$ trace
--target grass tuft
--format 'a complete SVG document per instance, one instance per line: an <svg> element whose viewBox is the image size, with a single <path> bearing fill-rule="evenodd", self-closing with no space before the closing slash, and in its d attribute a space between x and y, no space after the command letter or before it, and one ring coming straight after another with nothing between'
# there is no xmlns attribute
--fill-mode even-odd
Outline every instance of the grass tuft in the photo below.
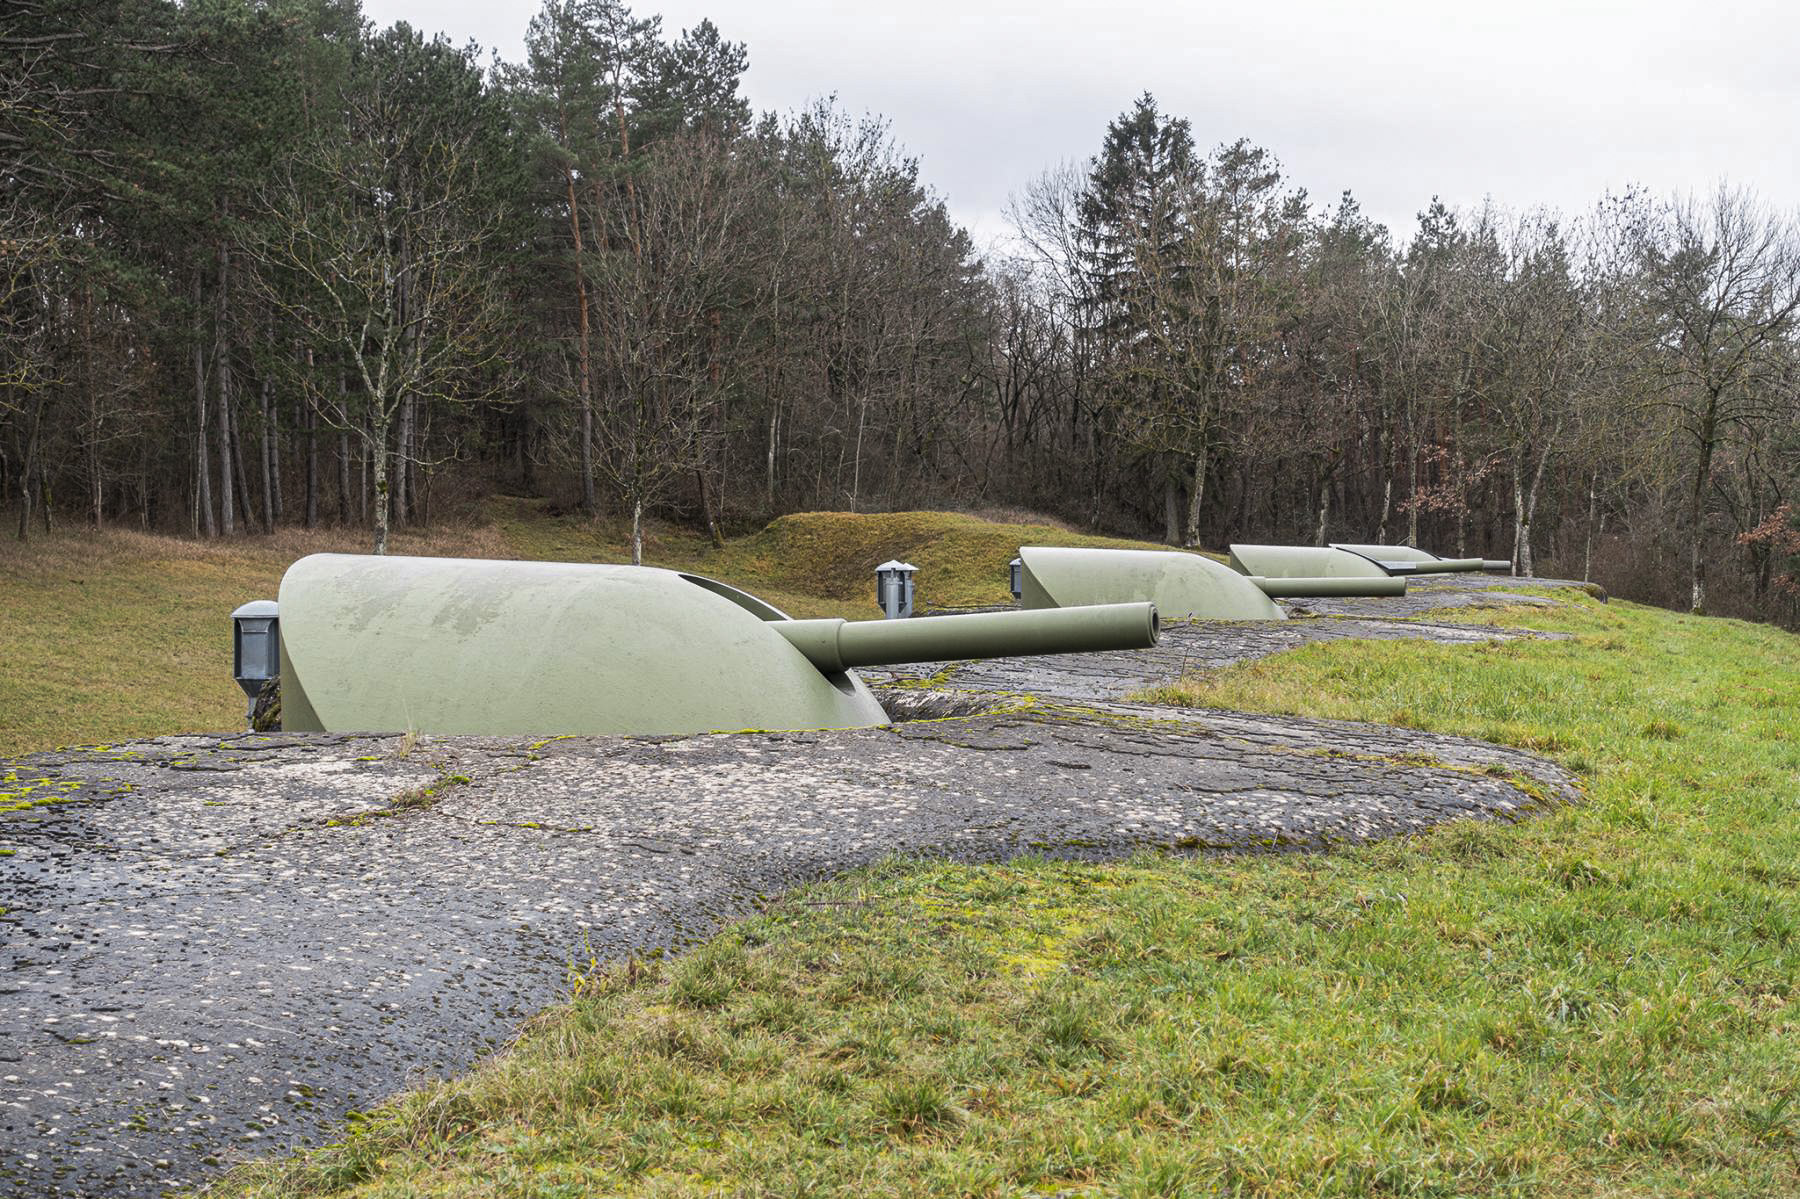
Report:
<svg viewBox="0 0 1800 1199"><path fill-rule="evenodd" d="M880 1129L910 1136L956 1124L960 1114L948 1090L940 1080L926 1077L889 1080L879 1086L871 1106Z"/></svg>

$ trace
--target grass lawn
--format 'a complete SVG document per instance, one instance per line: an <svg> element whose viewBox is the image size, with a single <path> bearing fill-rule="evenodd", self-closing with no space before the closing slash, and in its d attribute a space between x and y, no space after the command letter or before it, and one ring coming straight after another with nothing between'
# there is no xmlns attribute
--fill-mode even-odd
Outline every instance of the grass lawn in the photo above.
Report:
<svg viewBox="0 0 1800 1199"><path fill-rule="evenodd" d="M1389 641L1320 644L1156 694L1167 702L1354 717L1462 733L1544 750L1588 776L1587 802L1517 826L1460 823L1420 838L1325 854L1143 859L1106 867L1030 860L992 869L900 862L774 901L766 913L673 960L571 970L572 1002L540 1018L509 1053L353 1121L343 1142L294 1161L246 1166L220 1186L225 1195L483 1196L1340 1195L1771 1195L1800 1193L1800 901L1800 639L1765 627L1589 602L1501 617L1574 637L1471 649Z"/></svg>
<svg viewBox="0 0 1800 1199"><path fill-rule="evenodd" d="M292 532L209 543L132 532L75 530L23 543L0 541L0 756L77 743L109 742L167 733L221 731L244 727L245 696L232 680L230 612L248 599L274 598L281 575L292 561L311 552L366 549L365 537L342 531ZM458 529L444 534L400 536L396 552L443 553L452 544L483 556L505 556L506 547L496 531Z"/></svg>

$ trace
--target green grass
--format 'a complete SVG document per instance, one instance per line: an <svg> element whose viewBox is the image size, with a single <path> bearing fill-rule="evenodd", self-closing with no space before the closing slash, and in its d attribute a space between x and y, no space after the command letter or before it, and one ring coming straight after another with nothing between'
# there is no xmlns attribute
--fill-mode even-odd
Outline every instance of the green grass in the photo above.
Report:
<svg viewBox="0 0 1800 1199"><path fill-rule="evenodd" d="M130 532L74 530L24 543L0 543L0 757L59 746L182 732L212 732L243 728L244 697L231 678L230 612L246 600L274 597L285 568L304 554L325 551L367 552L367 534L346 530L296 531L210 543ZM920 567L921 596L940 606L1008 602L1006 564L1021 543L1132 545L1040 524L1007 523L941 512L866 516L823 513L788 517L719 551L694 534L653 525L645 559L649 564L706 573L760 594L795 615L874 618L873 567L890 556L908 558ZM540 502L497 498L470 524L395 534L394 553L615 562L627 560L628 546L619 523L549 516Z"/></svg>
<svg viewBox="0 0 1800 1199"><path fill-rule="evenodd" d="M1108 867L1030 860L992 869L899 862L801 892L677 959L572 972L572 1001L537 1021L510 1052L353 1122L344 1141L297 1160L247 1166L220 1187L225 1195L481 1196L946 1195L1762 1196L1800 1193L1800 902L1800 639L1764 627L1589 603L1504 617L1574 636L1476 649L1396 642L1317 645L1161 693L1163 700L1391 721L1537 747L1586 773L1586 801L1520 825L1457 823L1422 837L1328 854L1138 860Z"/></svg>

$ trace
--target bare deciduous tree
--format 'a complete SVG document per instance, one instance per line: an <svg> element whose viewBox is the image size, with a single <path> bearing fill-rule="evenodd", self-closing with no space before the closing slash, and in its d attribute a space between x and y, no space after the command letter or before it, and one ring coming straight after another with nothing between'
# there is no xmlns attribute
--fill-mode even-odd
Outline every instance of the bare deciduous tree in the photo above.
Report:
<svg viewBox="0 0 1800 1199"><path fill-rule="evenodd" d="M739 357L739 342L755 324L743 302L742 283L755 270L758 243L745 223L755 186L747 165L718 139L703 134L676 136L645 157L645 168L612 214L613 249L595 269L594 296L602 327L609 385L601 427L608 453L601 460L631 514L631 561L642 562L644 513L679 479L696 478L704 495L721 434L720 410L725 390L724 364Z"/></svg>
<svg viewBox="0 0 1800 1199"><path fill-rule="evenodd" d="M1647 400L1672 416L1676 433L1693 451L1688 497L1690 610L1706 609L1707 555L1704 539L1707 495L1719 446L1733 428L1756 425L1777 413L1790 341L1800 320L1800 232L1790 218L1776 215L1749 192L1722 187L1704 202L1689 198L1672 203L1634 231L1643 302L1636 314L1637 372Z"/></svg>
<svg viewBox="0 0 1800 1199"><path fill-rule="evenodd" d="M507 319L504 293L491 256L502 226L501 214L471 205L480 188L472 134L446 131L435 115L396 102L386 80L375 79L365 91L347 97L346 127L337 138L323 139L280 175L264 194L268 230L252 250L264 268L262 294L318 350L348 364L360 389L325 405L329 421L361 439L374 469L374 549L379 555L387 550L390 521L390 461L396 420L410 401L465 403L492 397ZM412 447L400 444L402 460Z"/></svg>

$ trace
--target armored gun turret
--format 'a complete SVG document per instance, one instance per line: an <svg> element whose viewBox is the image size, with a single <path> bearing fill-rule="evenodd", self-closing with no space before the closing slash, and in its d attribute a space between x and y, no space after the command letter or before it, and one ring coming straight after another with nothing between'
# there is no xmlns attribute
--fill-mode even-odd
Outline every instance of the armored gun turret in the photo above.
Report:
<svg viewBox="0 0 1800 1199"><path fill-rule="evenodd" d="M1454 573L1479 571L1502 572L1511 571L1512 564L1509 560L1461 559L1446 559L1411 546L1399 545L1366 545L1333 543L1333 548L1361 556L1377 563L1392 574L1407 574Z"/></svg>
<svg viewBox="0 0 1800 1199"><path fill-rule="evenodd" d="M1478 559L1444 559L1409 546L1335 544L1327 547L1233 544L1230 548L1230 566L1244 575L1272 578L1328 577L1370 579L1407 577L1413 575L1510 569L1509 562Z"/></svg>
<svg viewBox="0 0 1800 1199"><path fill-rule="evenodd" d="M1286 613L1271 597L1404 594L1404 580L1381 577L1357 578L1248 578L1208 558L1193 553L1096 548L1022 547L1020 551L1020 604L1027 609L1151 600L1160 614L1168 620L1286 620Z"/></svg>
<svg viewBox="0 0 1800 1199"><path fill-rule="evenodd" d="M437 734L683 734L713 731L870 727L888 723L888 715L855 672L855 667L975 657L1146 648L1158 640L1158 616L1150 603L1073 608L1055 612L995 613L888 621L794 620L755 596L703 576L653 568L582 564L320 554L295 562L278 592L282 726L287 731L423 732Z"/></svg>
<svg viewBox="0 0 1800 1199"><path fill-rule="evenodd" d="M1234 544L1230 548L1229 564L1232 570L1247 576L1270 578L1329 578L1375 580L1392 577L1381 565L1365 557L1329 547Z"/></svg>

